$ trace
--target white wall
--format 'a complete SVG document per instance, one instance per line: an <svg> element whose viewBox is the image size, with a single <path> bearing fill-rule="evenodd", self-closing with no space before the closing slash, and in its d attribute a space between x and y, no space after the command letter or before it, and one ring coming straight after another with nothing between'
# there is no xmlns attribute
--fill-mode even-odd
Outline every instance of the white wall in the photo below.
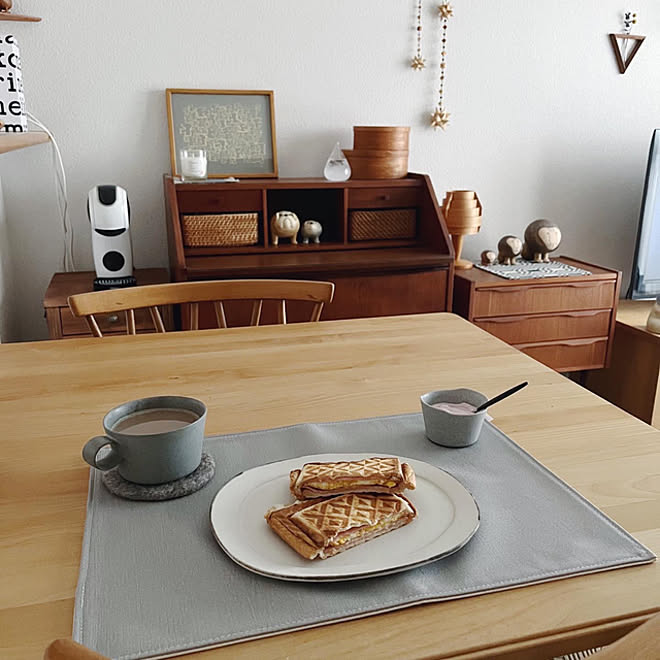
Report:
<svg viewBox="0 0 660 660"><path fill-rule="evenodd" d="M7 219L4 204L2 184L0 180L0 343L15 335L12 325L13 318L11 313L11 309L10 299L12 295L13 288L11 283L13 270L11 266L11 256L7 226Z"/></svg>
<svg viewBox="0 0 660 660"><path fill-rule="evenodd" d="M44 16L41 24L11 24L22 48L24 81L29 108L58 135L70 183L71 218L76 232L75 257L79 268L92 269L90 236L84 208L87 190L99 183L116 183L128 188L133 214L135 263L139 268L167 264L161 174L169 169L164 88L274 89L280 176L318 176L335 140L350 148L353 124L411 124L411 170L430 173L439 199L448 188L477 189L485 210L482 233L466 240L465 255L473 258L507 232L521 235L527 223L540 216L557 220L565 236L561 252L630 271L646 156L652 129L660 126L660 5L653 0L637 0L638 32L649 35L627 74L619 75L607 34L620 28L619 15L626 5L614 0L557 0L553 2L457 0L449 29L446 99L453 120L445 134L427 127L437 82L431 70L413 72L407 65L413 50L414 0L176 0L52 1L20 0L20 11ZM61 266L61 245L49 146L40 146L0 158L12 246L19 337L25 339L47 336L40 302L51 274ZM425 0L425 55L437 64L437 0Z"/></svg>

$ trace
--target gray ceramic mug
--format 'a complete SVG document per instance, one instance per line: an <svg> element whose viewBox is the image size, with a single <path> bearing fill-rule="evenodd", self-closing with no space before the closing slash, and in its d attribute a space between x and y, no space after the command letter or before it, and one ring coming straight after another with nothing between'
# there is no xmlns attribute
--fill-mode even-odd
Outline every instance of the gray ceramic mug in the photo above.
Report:
<svg viewBox="0 0 660 660"><path fill-rule="evenodd" d="M421 403L425 427L425 432L428 439L437 444L444 446L457 448L472 445L478 440L486 414L485 410L478 413L465 415L452 414L434 407L433 404L445 402L450 403L460 403L465 402L477 407L489 400L484 394L470 389L460 388L458 389L432 391L421 396Z"/></svg>
<svg viewBox="0 0 660 660"><path fill-rule="evenodd" d="M204 403L196 399L182 396L158 396L131 401L115 407L104 416L103 425L106 435L92 438L84 446L82 454L85 461L93 467L105 471L117 466L120 475L127 480L139 484L159 484L179 479L193 472L200 465L207 408ZM130 420L149 419L142 414L150 412L158 418L158 410L175 410L174 415L180 417L181 428L157 432L145 432L149 427L141 426L141 433L137 432L138 427L134 426L135 432L131 433ZM103 457L99 458L98 454L103 447L110 447ZM117 426L125 430L117 430Z"/></svg>

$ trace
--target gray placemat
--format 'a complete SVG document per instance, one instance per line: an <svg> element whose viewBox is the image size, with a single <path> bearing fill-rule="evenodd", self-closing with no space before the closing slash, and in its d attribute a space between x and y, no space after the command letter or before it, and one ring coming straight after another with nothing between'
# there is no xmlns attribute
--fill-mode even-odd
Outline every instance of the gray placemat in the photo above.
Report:
<svg viewBox="0 0 660 660"><path fill-rule="evenodd" d="M591 272L562 262L555 261L551 261L547 263L541 263L530 261L521 260L512 265L498 264L487 265L479 264L475 264L476 267L506 279L519 280L549 278L555 277L584 276L591 274Z"/></svg>
<svg viewBox="0 0 660 660"><path fill-rule="evenodd" d="M209 647L440 600L452 599L575 575L653 561L653 554L489 423L485 425L479 441L469 448L449 449L432 444L424 437L422 415L415 414L327 424L305 424L284 428L208 438L204 449L216 458L216 476L206 488L187 497L167 502L132 502L113 497L102 485L98 471L92 469L79 581L76 595L73 639L110 657L124 659L165 656L179 651ZM472 492L481 510L481 527L464 549L445 559L404 573L352 582L313 584L285 582L258 576L234 564L215 543L209 524L210 503L221 486L237 473L268 462L312 454L374 451L425 460L450 472Z"/></svg>

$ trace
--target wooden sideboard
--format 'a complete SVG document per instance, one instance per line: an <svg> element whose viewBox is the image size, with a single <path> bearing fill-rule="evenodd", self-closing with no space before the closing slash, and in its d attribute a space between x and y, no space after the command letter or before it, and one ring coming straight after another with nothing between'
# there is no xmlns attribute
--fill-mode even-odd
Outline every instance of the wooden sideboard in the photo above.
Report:
<svg viewBox="0 0 660 660"><path fill-rule="evenodd" d="M557 260L590 271L591 275L576 277L561 277L525 280L508 280L477 268L459 271L455 273L453 310L473 323L532 357L558 371L576 371L602 368L608 364L610 354L620 286L620 272L562 256Z"/></svg>
<svg viewBox="0 0 660 660"><path fill-rule="evenodd" d="M85 319L74 317L69 308L67 300L71 295L93 291L93 284L96 274L90 270L85 272L56 272L50 282L44 297L44 307L50 339L57 339L86 336L92 336ZM97 321L104 335L127 334L125 314L97 315ZM167 269L139 269L134 272L138 285L158 284L170 281ZM154 331L149 312L145 310L135 310L136 331ZM164 321L168 329L172 327L171 311L164 310Z"/></svg>
<svg viewBox="0 0 660 660"><path fill-rule="evenodd" d="M655 300L621 300L618 307L610 365L606 369L590 372L586 376L584 385L593 392L656 428L660 428L660 389L659 385L660 363L660 335L649 332L646 328L646 322Z"/></svg>
<svg viewBox="0 0 660 660"><path fill-rule="evenodd" d="M410 173L406 178L393 180L351 180L344 182L329 182L324 179L280 179L248 180L232 183L181 183L166 175L164 181L169 253L173 281L244 278L284 278L330 280L336 285L334 302L323 310L323 320L445 311L451 310L453 279L453 249L429 177ZM251 213L258 215L256 243L244 246L189 246L184 243L182 216ZM405 238L390 239L352 240L351 213L357 210L381 211L410 209L416 218L415 234ZM294 211L302 222L312 218L324 225L320 243L291 245L287 240L274 247L269 227L271 215L282 210ZM286 313L291 321L308 318L304 310L291 304ZM226 311L230 324L242 324L245 312L238 303L234 307L237 320L230 318L233 310ZM200 310L200 324L204 328L204 312ZM268 310L264 309L265 322L268 322Z"/></svg>

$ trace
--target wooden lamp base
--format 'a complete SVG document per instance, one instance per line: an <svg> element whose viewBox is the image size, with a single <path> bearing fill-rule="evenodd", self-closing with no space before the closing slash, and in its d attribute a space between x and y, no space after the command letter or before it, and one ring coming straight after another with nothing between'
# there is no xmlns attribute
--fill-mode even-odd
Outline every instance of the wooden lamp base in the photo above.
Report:
<svg viewBox="0 0 660 660"><path fill-rule="evenodd" d="M465 259L461 259L460 256L462 249L464 237L466 235L458 234L452 234L451 237L452 243L454 247L455 253L455 260L454 264L456 269L462 270L466 270L472 268L474 264L470 261Z"/></svg>

